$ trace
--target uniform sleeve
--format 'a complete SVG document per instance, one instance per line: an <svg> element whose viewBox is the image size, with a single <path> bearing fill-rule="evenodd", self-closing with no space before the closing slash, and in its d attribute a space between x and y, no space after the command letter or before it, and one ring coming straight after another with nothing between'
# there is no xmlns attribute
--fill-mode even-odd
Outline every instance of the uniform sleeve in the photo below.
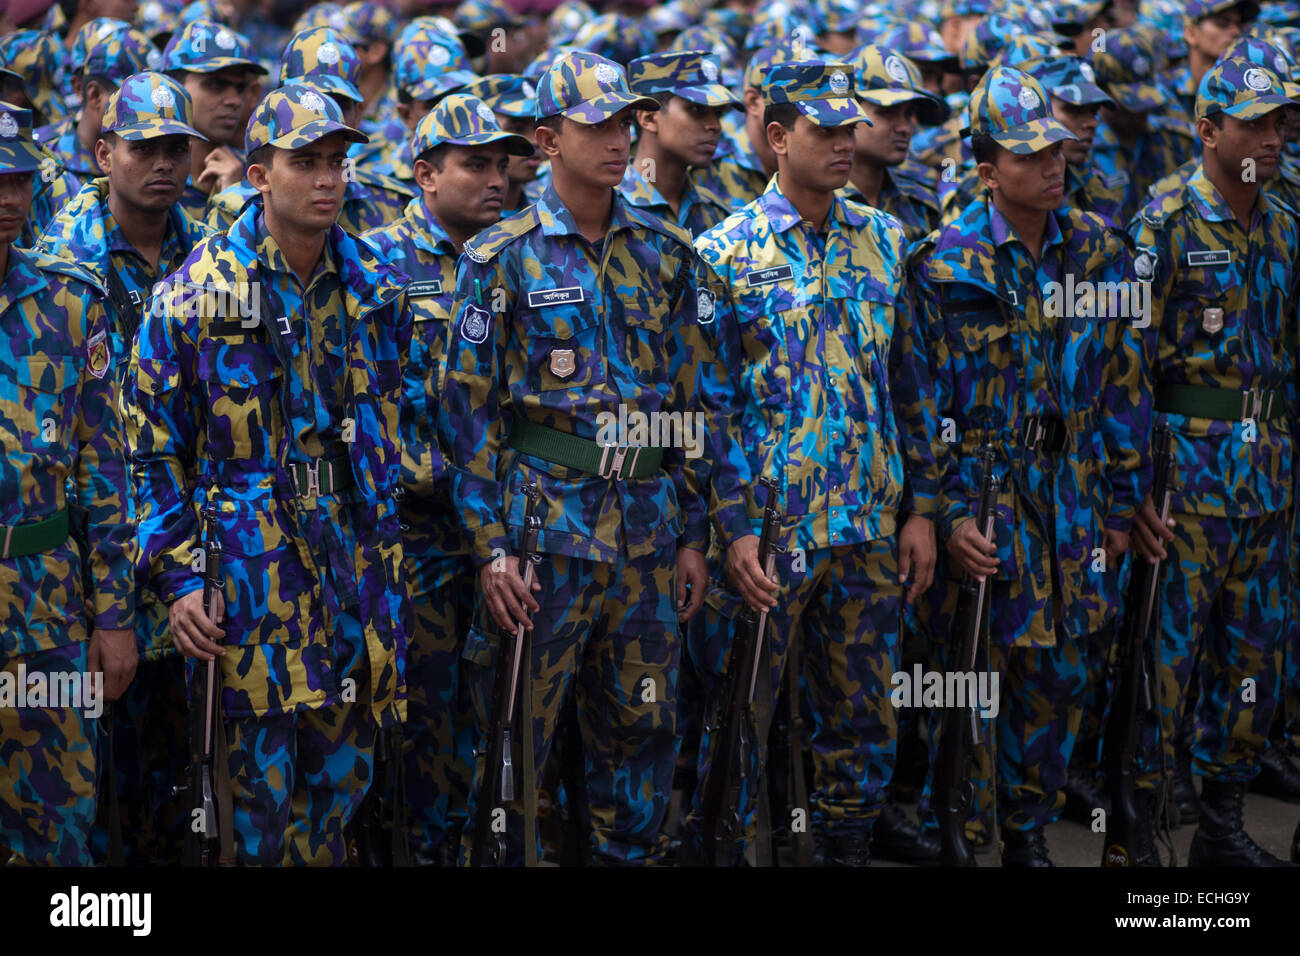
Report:
<svg viewBox="0 0 1300 956"><path fill-rule="evenodd" d="M81 545L88 558L94 629L132 629L134 613L136 543L132 521L133 511L125 431L114 392L118 371L110 364L101 378L92 373L88 362L82 374L79 406L75 424L79 455L75 472L76 496L71 515L74 534L85 535ZM101 304L87 293L83 299L86 319L87 343L106 342L108 319Z"/></svg>
<svg viewBox="0 0 1300 956"><path fill-rule="evenodd" d="M509 540L501 512L503 493L496 476L498 457L508 437L512 418L508 410L508 384L502 380L506 366L505 355L513 312L513 299L500 261L482 265L463 255L458 265L457 285L448 344L445 387L437 418L438 433L449 459L450 486L453 504L470 539L472 559L477 567L491 561L495 549L508 550Z"/></svg>
<svg viewBox="0 0 1300 956"><path fill-rule="evenodd" d="M903 448L906 471L906 485L900 511L933 519L938 504L940 479L939 468L931 441L938 431L935 415L934 391L925 342L915 320L916 307L908 290L905 272L895 304L895 324L891 341L889 383L897 430Z"/></svg>
<svg viewBox="0 0 1300 956"><path fill-rule="evenodd" d="M133 472L140 504L140 542L143 565L148 566L153 589L165 605L202 586L202 580L190 567L191 556L200 539L198 515L193 502L193 486L188 476L194 471L196 439L205 425L204 403L198 400L195 370L196 350L179 317L187 311L177 299L183 294L169 282L170 294L155 294L154 306L144 318L133 349L135 399L140 429L139 443L134 456Z"/></svg>

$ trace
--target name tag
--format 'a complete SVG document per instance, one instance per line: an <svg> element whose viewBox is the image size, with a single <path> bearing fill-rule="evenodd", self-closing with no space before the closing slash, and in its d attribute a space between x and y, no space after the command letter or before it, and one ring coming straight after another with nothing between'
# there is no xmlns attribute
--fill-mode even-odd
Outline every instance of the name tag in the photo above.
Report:
<svg viewBox="0 0 1300 956"><path fill-rule="evenodd" d="M407 288L407 295L412 298L425 297L440 294L442 291L441 279L423 281L411 283Z"/></svg>
<svg viewBox="0 0 1300 956"><path fill-rule="evenodd" d="M1186 253L1186 265L1193 266L1229 265L1232 260L1231 250L1208 250L1194 252L1190 251Z"/></svg>
<svg viewBox="0 0 1300 956"><path fill-rule="evenodd" d="M753 287L777 282L793 278L792 265L786 264L749 272L745 277L747 285Z"/></svg>
<svg viewBox="0 0 1300 956"><path fill-rule="evenodd" d="M528 292L528 303L530 307L537 308L563 304L578 303L584 301L585 295L583 287L566 287L549 290L536 290Z"/></svg>
<svg viewBox="0 0 1300 956"><path fill-rule="evenodd" d="M1130 175L1125 171L1121 170L1110 174L1103 175L1103 182L1109 188L1115 188L1121 186L1126 186L1130 181Z"/></svg>

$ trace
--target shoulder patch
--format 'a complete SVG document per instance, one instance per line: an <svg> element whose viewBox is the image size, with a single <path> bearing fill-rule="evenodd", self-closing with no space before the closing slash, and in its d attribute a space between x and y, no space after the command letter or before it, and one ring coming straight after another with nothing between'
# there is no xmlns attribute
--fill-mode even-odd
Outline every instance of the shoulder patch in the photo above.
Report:
<svg viewBox="0 0 1300 956"><path fill-rule="evenodd" d="M88 270L77 263L67 259L59 258L38 250L27 250L35 267L44 272L54 273L84 284L88 286L101 297L106 293L102 285Z"/></svg>
<svg viewBox="0 0 1300 956"><path fill-rule="evenodd" d="M540 215L535 204L529 206L489 227L472 238L463 248L464 254L473 261L482 264L487 263L502 251L509 243L540 226Z"/></svg>

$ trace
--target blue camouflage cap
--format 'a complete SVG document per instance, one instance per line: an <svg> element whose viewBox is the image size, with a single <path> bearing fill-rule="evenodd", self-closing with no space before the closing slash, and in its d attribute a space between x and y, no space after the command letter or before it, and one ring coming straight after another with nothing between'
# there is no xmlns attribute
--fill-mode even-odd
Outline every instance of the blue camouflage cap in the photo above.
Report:
<svg viewBox="0 0 1300 956"><path fill-rule="evenodd" d="M535 117L538 121L553 116L560 115L586 125L604 122L628 107L652 111L660 108L658 102L652 98L636 94L630 90L623 68L613 61L584 50L574 50L561 55L540 78L537 85L538 93Z"/></svg>
<svg viewBox="0 0 1300 956"><path fill-rule="evenodd" d="M313 27L295 34L286 46L281 59L280 83L301 82L360 103L365 101L357 86L361 73L360 58L355 48L343 34L331 27Z"/></svg>
<svg viewBox="0 0 1300 956"><path fill-rule="evenodd" d="M1288 49L1274 38L1264 39L1256 37L1241 37L1225 50L1219 60L1244 59L1269 69L1281 78L1286 95L1292 98L1300 97L1300 84L1293 81L1296 69L1296 63L1292 58Z"/></svg>
<svg viewBox="0 0 1300 956"><path fill-rule="evenodd" d="M1247 23L1255 19L1259 15L1260 5L1253 0L1187 0L1186 4L1185 15L1186 22L1193 23L1227 10L1235 8L1239 9L1243 23Z"/></svg>
<svg viewBox="0 0 1300 956"><path fill-rule="evenodd" d="M493 28L520 26L529 22L529 18L519 12L506 0L462 0L453 13L452 20L459 29L484 33L490 32Z"/></svg>
<svg viewBox="0 0 1300 956"><path fill-rule="evenodd" d="M519 74L492 74L477 78L463 87L457 92L480 98L495 113L518 118L532 119L535 115L537 91L532 81Z"/></svg>
<svg viewBox="0 0 1300 956"><path fill-rule="evenodd" d="M1070 41L1052 33L1024 33L1017 36L994 57L993 64L1013 67L1029 73L1028 66L1043 60L1059 57L1068 49L1072 49L1073 45Z"/></svg>
<svg viewBox="0 0 1300 956"><path fill-rule="evenodd" d="M393 12L383 5L372 0L356 0L343 8L344 16L350 28L362 43L381 42L391 46L395 41L401 29L401 22Z"/></svg>
<svg viewBox="0 0 1300 956"><path fill-rule="evenodd" d="M0 174L35 172L43 167L44 155L33 137L32 112L26 109L22 109L0 100Z"/></svg>
<svg viewBox="0 0 1300 956"><path fill-rule="evenodd" d="M1041 86L1031 75L1010 67L994 66L984 76L971 94L968 108L971 124L962 136L981 134L988 135L999 145L1018 155L1032 154L1063 140L1078 138L1053 117L1047 95Z"/></svg>
<svg viewBox="0 0 1300 956"><path fill-rule="evenodd" d="M1297 105L1297 101L1288 95L1281 78L1269 68L1257 65L1246 59L1233 58L1218 61L1202 78L1197 91L1194 116L1198 119L1220 112L1241 120L1251 120L1265 115L1284 105Z"/></svg>
<svg viewBox="0 0 1300 956"><path fill-rule="evenodd" d="M1092 66L1083 58L1073 55L1060 55L1051 59L1037 60L1021 68L1035 78L1050 95L1066 103L1074 105L1084 105L1101 104L1113 109L1116 103L1096 82L1096 76Z"/></svg>
<svg viewBox="0 0 1300 956"><path fill-rule="evenodd" d="M547 17L548 40L551 47L560 47L570 44L584 24L598 16L594 8L581 0L564 0Z"/></svg>
<svg viewBox="0 0 1300 956"><path fill-rule="evenodd" d="M843 33L855 31L865 12L861 4L855 0L820 0L816 5L819 11L823 33Z"/></svg>
<svg viewBox="0 0 1300 956"><path fill-rule="evenodd" d="M1092 53L1091 60L1097 82L1120 107L1131 112L1146 112L1162 109L1168 99L1157 78L1165 66L1163 51L1156 46L1155 39L1150 32L1142 29L1125 28L1104 31L1105 46Z"/></svg>
<svg viewBox="0 0 1300 956"><path fill-rule="evenodd" d="M857 98L885 108L905 103L914 103L918 120L925 125L936 125L945 121L951 112L947 103L924 89L918 67L905 57L879 46L868 44L858 49L850 59L855 70Z"/></svg>
<svg viewBox="0 0 1300 956"><path fill-rule="evenodd" d="M989 0L942 0L938 17L941 22L955 17L972 16L982 16L988 13L990 8Z"/></svg>
<svg viewBox="0 0 1300 956"><path fill-rule="evenodd" d="M444 144L472 147L500 142L510 155L529 156L534 152L533 146L525 137L503 131L492 109L482 99L460 92L446 95L421 119L414 132L412 140L412 155L417 158L427 151Z"/></svg>
<svg viewBox="0 0 1300 956"><path fill-rule="evenodd" d="M625 66L634 59L655 52L657 42L654 33L640 20L616 13L605 13L583 25L572 40L572 46L591 52Z"/></svg>
<svg viewBox="0 0 1300 956"><path fill-rule="evenodd" d="M400 34L393 51L394 79L397 88L419 101L431 100L457 89L474 80L477 76L470 67L468 55L458 36L438 23L436 18L420 18L410 23Z"/></svg>
<svg viewBox="0 0 1300 956"><path fill-rule="evenodd" d="M758 11L742 45L745 50L752 51L762 47L797 41L810 48L815 46L821 16L815 9L805 3L791 3L786 0L776 0Z"/></svg>
<svg viewBox="0 0 1300 956"><path fill-rule="evenodd" d="M888 28L880 33L873 42L880 47L897 52L916 63L930 63L954 73L958 67L958 58L948 52L939 34L927 24L913 22Z"/></svg>
<svg viewBox="0 0 1300 956"><path fill-rule="evenodd" d="M959 53L960 68L969 71L983 70L995 62L1000 53L1025 31L1022 22L997 14L990 14L981 18L964 36Z"/></svg>
<svg viewBox="0 0 1300 956"><path fill-rule="evenodd" d="M632 60L628 68L628 87L635 93L650 96L665 93L670 93L695 103L716 107L728 106L739 110L743 109L741 102L721 81L721 64L711 55L698 50L673 53L658 53Z"/></svg>
<svg viewBox="0 0 1300 956"><path fill-rule="evenodd" d="M162 54L145 34L121 20L101 18L87 23L79 33L69 60L83 76L103 76L116 82L140 71L156 69L161 65Z"/></svg>
<svg viewBox="0 0 1300 956"><path fill-rule="evenodd" d="M648 29L658 38L671 33L675 34L696 23L697 17L695 11L686 9L685 5L674 3L670 3L651 8L645 15L645 22Z"/></svg>
<svg viewBox="0 0 1300 956"><path fill-rule="evenodd" d="M752 53L744 72L744 88L761 90L764 84L766 75L772 67L781 63L820 60L829 58L830 54L805 44L800 40L788 40L759 48Z"/></svg>
<svg viewBox="0 0 1300 956"><path fill-rule="evenodd" d="M294 24L291 33L296 34L318 27L329 27L354 39L353 29L342 5L335 2L318 2L307 7L300 15Z"/></svg>
<svg viewBox="0 0 1300 956"><path fill-rule="evenodd" d="M141 72L125 79L108 101L102 123L102 131L115 133L124 140L144 140L170 135L186 135L208 140L192 126L193 105L190 95L179 83L164 74L156 72Z"/></svg>
<svg viewBox="0 0 1300 956"><path fill-rule="evenodd" d="M152 39L173 33L179 22L179 10L168 6L159 0L146 0L137 7L136 24L139 29Z"/></svg>
<svg viewBox="0 0 1300 956"><path fill-rule="evenodd" d="M56 89L55 70L60 54L60 44L50 33L34 30L23 30L0 38L0 63L20 77L24 91L43 124L56 122L67 115L67 109Z"/></svg>
<svg viewBox="0 0 1300 956"><path fill-rule="evenodd" d="M332 98L302 84L288 84L268 93L258 105L250 118L245 137L245 155L251 155L257 150L267 145L288 150L299 149L333 133L343 133L349 141L365 143L370 141L367 135L345 124L340 107Z"/></svg>
<svg viewBox="0 0 1300 956"><path fill-rule="evenodd" d="M198 18L185 25L183 29L173 35L165 48L161 67L163 71L181 70L198 73L214 72L231 67L241 67L261 73L270 72L252 58L248 40L230 28L206 18Z"/></svg>
<svg viewBox="0 0 1300 956"><path fill-rule="evenodd" d="M781 63L774 66L767 72L762 90L765 104L772 105L791 103L814 124L821 127L836 127L863 121L869 126L873 124L854 92L853 67L848 64L819 60Z"/></svg>

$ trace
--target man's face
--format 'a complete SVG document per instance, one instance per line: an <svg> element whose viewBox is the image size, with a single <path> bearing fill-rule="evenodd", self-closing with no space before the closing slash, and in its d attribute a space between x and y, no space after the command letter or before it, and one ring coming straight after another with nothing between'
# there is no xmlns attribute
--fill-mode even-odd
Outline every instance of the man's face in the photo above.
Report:
<svg viewBox="0 0 1300 956"><path fill-rule="evenodd" d="M1112 0L1103 11L1108 19L1108 28L1115 28L1124 29L1130 27L1137 21L1138 9L1138 0Z"/></svg>
<svg viewBox="0 0 1300 956"><path fill-rule="evenodd" d="M1052 96L1051 101L1054 117L1072 133L1078 137L1078 141L1062 141L1062 150L1068 163L1075 167L1082 167L1087 163L1099 121L1097 114L1098 106L1094 104L1071 104Z"/></svg>
<svg viewBox="0 0 1300 956"><path fill-rule="evenodd" d="M777 123L769 124L767 133L774 152L785 157L783 175L788 177L789 183L810 191L831 192L844 186L848 181L852 166L855 144L854 123L835 127L820 127L800 113L792 130L786 130Z"/></svg>
<svg viewBox="0 0 1300 956"><path fill-rule="evenodd" d="M33 198L33 173L0 173L0 247L15 242L21 233L28 218Z"/></svg>
<svg viewBox="0 0 1300 956"><path fill-rule="evenodd" d="M559 157L567 171L579 179L595 185L614 187L620 183L627 167L630 150L633 115L631 108L625 108L606 121L592 125L581 124L567 118L563 119L560 134L556 135L552 130L539 128L537 139L544 152L553 157Z"/></svg>
<svg viewBox="0 0 1300 956"><path fill-rule="evenodd" d="M1025 156L1000 147L995 162L980 164L978 168L982 179L1000 193L1005 200L1014 205L1045 211L1049 211L1059 207L1064 198L1064 176L1066 165L1062 144L1057 143Z"/></svg>
<svg viewBox="0 0 1300 956"><path fill-rule="evenodd" d="M510 158L502 144L491 144L477 147L452 146L443 154L441 170L427 160L416 160L415 176L424 193L426 203L441 224L456 231L473 233L492 225L500 218L507 182L507 174Z"/></svg>
<svg viewBox="0 0 1300 956"><path fill-rule="evenodd" d="M1196 50L1211 61L1218 59L1226 49L1242 35L1243 23L1241 12L1239 8L1234 7L1221 11L1194 23L1185 25L1185 38L1190 48Z"/></svg>
<svg viewBox="0 0 1300 956"><path fill-rule="evenodd" d="M434 100L414 100L407 102L399 102L397 108L398 117L404 124L409 132L413 133L421 120L433 107Z"/></svg>
<svg viewBox="0 0 1300 956"><path fill-rule="evenodd" d="M191 166L190 137L178 134L139 140L127 140L117 137L99 140L96 147L97 159L109 178L111 192L128 205L145 212L163 212L179 200L185 189Z"/></svg>
<svg viewBox="0 0 1300 956"><path fill-rule="evenodd" d="M863 103L874 125L860 123L855 126L855 154L875 166L891 167L899 165L906 157L917 126L915 103L904 103L886 107L870 103Z"/></svg>
<svg viewBox="0 0 1300 956"><path fill-rule="evenodd" d="M927 91L938 96L943 96L943 81L945 73L942 67L933 63L921 61L916 61L921 77L921 85Z"/></svg>
<svg viewBox="0 0 1300 956"><path fill-rule="evenodd" d="M324 231L333 225L340 211L346 188L345 173L348 143L341 133L333 133L297 150L277 150L270 167L250 166L249 180L263 195L268 209L276 219L304 232Z"/></svg>
<svg viewBox="0 0 1300 956"><path fill-rule="evenodd" d="M1286 120L1282 109L1275 109L1250 121L1224 115L1222 129L1214 128L1209 120L1198 121L1198 130L1207 147L1212 144L1222 168L1229 173L1244 173L1253 167L1255 181L1264 181L1276 175L1282 145L1285 139Z"/></svg>
<svg viewBox="0 0 1300 956"><path fill-rule="evenodd" d="M818 44L821 48L837 57L844 57L848 55L860 45L855 31L830 32L818 35Z"/></svg>
<svg viewBox="0 0 1300 956"><path fill-rule="evenodd" d="M510 156L507 171L507 178L511 184L525 184L536 179L542 160L541 153L535 148L532 156ZM503 131L523 136L536 147L535 122L530 118L510 116L496 112L497 119Z"/></svg>
<svg viewBox="0 0 1300 956"><path fill-rule="evenodd" d="M712 107L674 96L660 110L643 114L643 119L657 135L660 147L669 155L677 157L691 167L707 166L711 163L722 134L720 117L723 108Z"/></svg>
<svg viewBox="0 0 1300 956"><path fill-rule="evenodd" d="M213 146L230 145L243 138L240 123L244 94L251 81L248 69L241 67L231 67L209 73L184 73L184 85L193 102L194 127L211 141Z"/></svg>

